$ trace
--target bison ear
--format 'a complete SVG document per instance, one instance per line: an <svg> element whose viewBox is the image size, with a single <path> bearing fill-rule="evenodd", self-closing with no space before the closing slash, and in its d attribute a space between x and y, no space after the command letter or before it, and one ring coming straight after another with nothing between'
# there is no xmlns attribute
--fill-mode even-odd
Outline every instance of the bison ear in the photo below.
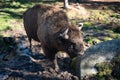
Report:
<svg viewBox="0 0 120 80"><path fill-rule="evenodd" d="M83 26L83 23L78 23L78 27L80 31L81 30Z"/></svg>
<svg viewBox="0 0 120 80"><path fill-rule="evenodd" d="M68 33L69 29L67 28L64 32L59 35L65 39L68 39L69 37Z"/></svg>

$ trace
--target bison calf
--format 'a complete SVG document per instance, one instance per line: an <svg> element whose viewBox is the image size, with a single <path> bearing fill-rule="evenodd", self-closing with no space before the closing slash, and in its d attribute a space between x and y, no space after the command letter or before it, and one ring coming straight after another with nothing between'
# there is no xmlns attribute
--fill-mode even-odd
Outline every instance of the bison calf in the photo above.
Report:
<svg viewBox="0 0 120 80"><path fill-rule="evenodd" d="M83 39L81 33L81 26L78 27L71 24L70 23L66 14L66 13L59 8L55 7L48 6L46 5L42 5L40 4L35 6L30 9L27 10L24 15L24 23L26 32L28 37L31 43L31 39L34 39L41 42L41 45L46 56L48 58L53 61L54 61L55 67L57 70L58 66L55 58L55 54L59 51L62 51L67 52L70 56L71 58L75 57L79 55L82 55L84 48L84 44Z"/></svg>

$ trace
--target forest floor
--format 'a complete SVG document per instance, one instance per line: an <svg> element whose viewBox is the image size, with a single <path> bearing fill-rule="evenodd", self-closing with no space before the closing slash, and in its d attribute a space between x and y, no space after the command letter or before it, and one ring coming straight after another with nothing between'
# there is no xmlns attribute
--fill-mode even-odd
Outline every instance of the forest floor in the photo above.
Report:
<svg viewBox="0 0 120 80"><path fill-rule="evenodd" d="M54 66L52 62L45 58L45 57L41 48L40 43L33 41L33 45L32 49L33 50L29 49L29 44L23 25L22 15L24 11L28 8L32 6L37 3L24 3L24 4L20 2L12 2L11 4L7 3L4 4L0 3L0 52L0 80L49 80L47 79L54 80L78 80L78 76L75 76L75 71L70 66L70 59L66 57L64 58L58 58L58 63L60 67L60 71L58 72L54 70ZM72 23L76 25L80 22L83 22L84 24L82 31L83 37L84 37L84 41L90 45L90 46L95 44L101 42L118 38L120 38L120 4L119 2L115 3L102 3L98 2L100 3L86 3L78 4L70 3L71 7L68 11L67 9L66 11ZM49 4L62 7L63 4L60 2L57 2L53 3L49 3ZM89 80L93 80L95 79L91 79Z"/></svg>

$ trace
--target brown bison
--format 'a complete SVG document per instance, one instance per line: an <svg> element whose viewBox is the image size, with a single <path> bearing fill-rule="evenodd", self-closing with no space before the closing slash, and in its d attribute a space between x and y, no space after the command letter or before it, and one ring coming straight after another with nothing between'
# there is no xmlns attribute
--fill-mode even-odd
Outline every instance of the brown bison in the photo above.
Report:
<svg viewBox="0 0 120 80"><path fill-rule="evenodd" d="M55 7L47 6L48 5L44 5L38 4L40 5L37 5L32 8L27 10L24 15L24 23L26 32L31 43L31 39L33 39L41 42L41 45L46 56L48 58L53 61L54 61L55 67L57 70L58 66L55 58L55 54L59 51L62 51L67 52L70 56L71 58L75 57L79 55L82 55L84 48L84 44L83 39L81 33L81 27L78 27L71 24L70 23L66 14L66 13L59 8Z"/></svg>

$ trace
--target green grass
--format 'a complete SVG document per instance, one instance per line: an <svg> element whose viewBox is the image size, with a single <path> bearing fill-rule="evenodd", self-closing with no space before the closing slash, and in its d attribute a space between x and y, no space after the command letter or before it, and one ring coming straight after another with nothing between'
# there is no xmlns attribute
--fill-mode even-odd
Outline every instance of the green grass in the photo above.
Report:
<svg viewBox="0 0 120 80"><path fill-rule="evenodd" d="M113 13L109 16L111 17L120 18L120 14L116 13Z"/></svg>
<svg viewBox="0 0 120 80"><path fill-rule="evenodd" d="M96 75L102 76L106 75L110 75L112 71L111 68L112 70L113 65L109 63L105 62L107 63L104 62L102 63L98 63L96 64L96 68L98 72L98 74Z"/></svg>
<svg viewBox="0 0 120 80"><path fill-rule="evenodd" d="M9 2L9 1L4 3L1 7L3 8L0 8L0 31L2 31L14 28L16 28L12 26L14 25L11 25L11 20L12 22L16 22L20 21L18 22L22 23L22 15L25 10L31 7L36 4L40 3L44 3L42 4L47 3L48 5L48 3L52 5L56 0L50 3L51 2L43 2L39 1L37 2L33 1L35 2L31 2L24 0L26 1L22 0L18 0L16 3L15 1ZM95 27L96 23L97 22L98 22L104 25L109 24L110 24L110 21L107 21L111 19L109 19L107 20L108 17L117 18L119 15L114 12L111 10L98 10L90 9L92 10L89 10L93 12L91 16L89 17L93 19L93 21L85 21L84 24L83 30L88 30L90 29L94 31L95 32L100 32L101 30L100 28L102 27L98 25L99 26ZM119 32L120 30L118 29L111 30L109 28L107 33L108 33L111 35L107 37L106 36L104 40L106 41L107 40L118 38L120 38L120 35L115 32ZM97 43L101 41L96 37L93 38L93 36L89 36L89 38L85 38L85 39L88 43L93 44L93 42L97 42ZM75 23L80 22L83 20L79 21L80 20L76 21L72 21L72 24L77 24ZM98 18L102 19L99 22ZM17 26L15 27L19 26L19 24L14 26ZM70 16L73 15L72 13Z"/></svg>
<svg viewBox="0 0 120 80"><path fill-rule="evenodd" d="M17 21L18 20L22 22L22 17L23 13L28 7L32 7L35 3L32 3L22 4L19 2L6 2L2 4L4 5L0 6L3 8L0 8L0 31L2 31L7 30L12 28L12 26L10 22L11 21Z"/></svg>
<svg viewBox="0 0 120 80"><path fill-rule="evenodd" d="M0 6L1 7L0 10L0 31L4 31L5 30L13 28L12 27L9 22L12 20L13 21L18 21L22 22L22 16L24 11L29 8L35 5L35 4L42 3L41 1L33 2L32 2L25 0L19 0L15 2L16 1L7 0L9 1L0 1L2 2ZM56 1L51 2L53 3Z"/></svg>
<svg viewBox="0 0 120 80"><path fill-rule="evenodd" d="M114 38L108 37L104 37L103 40L104 41L112 40Z"/></svg>
<svg viewBox="0 0 120 80"><path fill-rule="evenodd" d="M93 76L98 80L110 80L106 78L110 78L108 77L111 76L114 78L114 80L119 80L120 78L120 55L116 55L112 60L113 61L107 62L97 63L95 66L95 67L98 72L96 75ZM111 75L111 74L112 74L113 75Z"/></svg>
<svg viewBox="0 0 120 80"><path fill-rule="evenodd" d="M11 18L9 15L10 14L5 13L1 12L3 13L0 13L0 31L10 29L10 25L9 27L8 22Z"/></svg>
<svg viewBox="0 0 120 80"><path fill-rule="evenodd" d="M93 37L87 37L83 40L86 42L91 45L93 45L97 43L100 43L102 41L97 38Z"/></svg>
<svg viewBox="0 0 120 80"><path fill-rule="evenodd" d="M84 27L89 27L93 25L93 23L91 22L84 22Z"/></svg>

